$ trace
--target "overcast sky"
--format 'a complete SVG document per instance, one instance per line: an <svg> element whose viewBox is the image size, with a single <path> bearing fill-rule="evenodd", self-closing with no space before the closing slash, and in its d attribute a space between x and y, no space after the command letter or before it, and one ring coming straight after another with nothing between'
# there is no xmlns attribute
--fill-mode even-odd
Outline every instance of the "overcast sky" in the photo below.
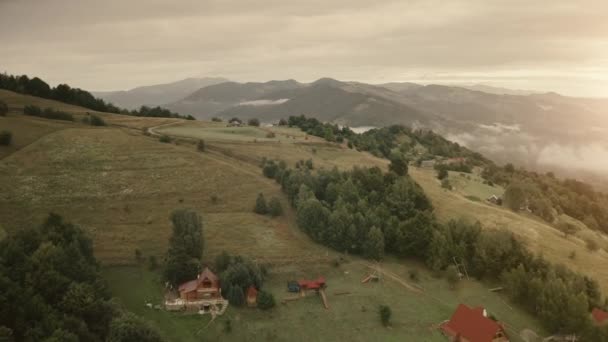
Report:
<svg viewBox="0 0 608 342"><path fill-rule="evenodd" d="M53 84L61 82L91 90L115 90L173 81L188 77L219 76L239 81L260 81L292 78L305 82L325 77L368 82L411 81L423 83L477 83L523 89L552 90L568 95L608 97L608 1L513 0L505 1L479 0L430 1L318 0L297 1L281 0L102 0L0 0L0 69L15 74L38 75Z"/></svg>

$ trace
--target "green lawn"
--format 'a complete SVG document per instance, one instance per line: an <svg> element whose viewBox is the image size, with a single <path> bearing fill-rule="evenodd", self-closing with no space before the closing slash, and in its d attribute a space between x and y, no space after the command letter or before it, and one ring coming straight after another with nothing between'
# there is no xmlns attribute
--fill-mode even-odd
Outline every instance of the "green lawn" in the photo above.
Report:
<svg viewBox="0 0 608 342"><path fill-rule="evenodd" d="M383 263L381 268L391 271L408 282L408 270L414 268L419 271L420 279L416 284L426 290L423 294L414 293L388 277L377 283L362 285L360 281L368 271L356 258L338 267L322 264L274 268L264 288L274 293L278 307L268 312L253 309L229 307L225 315L206 327L211 317L158 311L145 307L146 302L161 303L162 286L158 274L132 267L116 267L104 269L104 276L110 284L112 293L131 310L150 321L161 330L164 336L171 341L198 341L202 340L243 341L252 340L261 341L372 341L447 341L437 330L437 324L449 319L457 304L482 305L491 313L509 326L508 330L513 341L520 341L518 334L523 328L530 328L542 334L536 320L520 310L509 306L500 295L491 292L481 283L473 281L462 281L455 290L451 290L444 279L435 277L421 265L393 260ZM286 282L291 279L306 278L315 278L320 275L326 276L328 287L326 291L330 309L324 309L318 296L312 293L305 298L282 305L280 300L291 295L286 290ZM387 329L381 325L377 308L382 304L390 306L393 313L391 326ZM224 325L229 318L234 330L228 334L223 331ZM340 292L350 292L344 295L335 295Z"/></svg>
<svg viewBox="0 0 608 342"><path fill-rule="evenodd" d="M498 185L491 186L483 183L484 181L479 175L459 172L449 171L449 181L453 188L453 190L461 194L466 197L476 197L483 201L485 201L490 196L494 195L502 197L505 189Z"/></svg>

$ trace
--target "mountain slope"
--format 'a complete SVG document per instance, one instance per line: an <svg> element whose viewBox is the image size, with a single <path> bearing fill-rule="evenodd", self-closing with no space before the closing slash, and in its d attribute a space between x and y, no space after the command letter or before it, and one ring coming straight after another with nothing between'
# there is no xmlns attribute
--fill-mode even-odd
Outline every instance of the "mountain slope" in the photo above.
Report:
<svg viewBox="0 0 608 342"><path fill-rule="evenodd" d="M188 78L186 79L170 83L139 87L126 91L94 92L94 95L119 106L129 109L136 109L143 105L154 106L162 105L176 101L199 89L211 85L228 81L222 78Z"/></svg>

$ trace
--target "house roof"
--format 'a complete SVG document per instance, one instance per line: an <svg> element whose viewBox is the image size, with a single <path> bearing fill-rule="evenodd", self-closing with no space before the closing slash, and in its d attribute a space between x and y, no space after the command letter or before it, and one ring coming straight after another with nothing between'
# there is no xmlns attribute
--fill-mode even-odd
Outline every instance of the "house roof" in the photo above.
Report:
<svg viewBox="0 0 608 342"><path fill-rule="evenodd" d="M484 309L481 307L471 308L463 304L460 304L449 321L440 327L443 331L451 336L460 336L465 338L471 342L491 342L495 336L502 328L498 323L484 316L483 313Z"/></svg>
<svg viewBox="0 0 608 342"><path fill-rule="evenodd" d="M257 297L257 293L258 293L257 289L253 286L250 286L247 291L247 297Z"/></svg>
<svg viewBox="0 0 608 342"><path fill-rule="evenodd" d="M607 319L608 321L608 312L602 310L598 308L594 308L591 313L593 318L596 323L601 324L606 322Z"/></svg>
<svg viewBox="0 0 608 342"><path fill-rule="evenodd" d="M196 290L198 286L198 279L196 279L184 283L179 286L178 291L181 292L190 292Z"/></svg>
<svg viewBox="0 0 608 342"><path fill-rule="evenodd" d="M218 281L218 277L206 267L199 275L198 278L184 283L179 286L178 289L179 292L190 292L196 290L201 282L206 279L211 280L209 281L214 282Z"/></svg>
<svg viewBox="0 0 608 342"><path fill-rule="evenodd" d="M207 266L199 276L199 279L204 280L204 279L208 279L212 281L217 281L218 279L218 278L214 273L210 271L208 267Z"/></svg>

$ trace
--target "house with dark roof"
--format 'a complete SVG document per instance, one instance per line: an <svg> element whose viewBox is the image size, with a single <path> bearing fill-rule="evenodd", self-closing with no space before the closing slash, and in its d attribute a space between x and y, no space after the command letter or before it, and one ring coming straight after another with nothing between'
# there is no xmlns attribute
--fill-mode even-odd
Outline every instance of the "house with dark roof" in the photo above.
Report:
<svg viewBox="0 0 608 342"><path fill-rule="evenodd" d="M212 299L216 299L221 298L221 293L219 279L216 275L207 268L205 268L198 276L196 279L181 284L178 289L179 297L184 300L190 301Z"/></svg>
<svg viewBox="0 0 608 342"><path fill-rule="evenodd" d="M454 342L508 342L509 340L502 325L486 316L485 308L481 307L471 308L464 304L460 304L452 316L450 320L440 324L440 330Z"/></svg>
<svg viewBox="0 0 608 342"><path fill-rule="evenodd" d="M608 324L608 312L605 311L598 308L594 308L591 313L595 325L602 326Z"/></svg>

